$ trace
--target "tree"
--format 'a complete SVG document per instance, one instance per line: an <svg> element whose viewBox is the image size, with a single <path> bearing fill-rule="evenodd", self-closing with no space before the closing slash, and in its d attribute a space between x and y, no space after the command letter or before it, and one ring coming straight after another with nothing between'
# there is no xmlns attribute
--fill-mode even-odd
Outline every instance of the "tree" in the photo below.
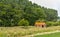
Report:
<svg viewBox="0 0 60 37"><path fill-rule="evenodd" d="M0 26L18 26L18 24L23 18L24 20L24 21L28 20L29 24L30 25L34 25L35 21L37 20L41 20L52 21L56 21L57 19L58 13L57 15L57 10L52 9L43 7L35 3L30 2L32 1L26 0L0 0ZM24 23L25 23L25 22L24 22Z"/></svg>

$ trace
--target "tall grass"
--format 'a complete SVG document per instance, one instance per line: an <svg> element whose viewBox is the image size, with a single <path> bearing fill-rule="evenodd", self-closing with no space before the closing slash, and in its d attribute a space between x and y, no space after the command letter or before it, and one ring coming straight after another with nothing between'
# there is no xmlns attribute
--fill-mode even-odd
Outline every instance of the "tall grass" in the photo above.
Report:
<svg viewBox="0 0 60 37"><path fill-rule="evenodd" d="M43 32L47 32L51 31L60 30L60 26L49 27L47 28L42 28L38 27L30 26L26 28L19 26L17 27L0 27L0 37L21 37L22 36L34 34Z"/></svg>

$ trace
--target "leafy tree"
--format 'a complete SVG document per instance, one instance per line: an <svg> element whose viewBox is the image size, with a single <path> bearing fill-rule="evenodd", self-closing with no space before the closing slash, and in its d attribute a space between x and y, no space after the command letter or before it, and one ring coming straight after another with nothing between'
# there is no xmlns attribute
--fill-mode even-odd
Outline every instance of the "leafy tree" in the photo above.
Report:
<svg viewBox="0 0 60 37"><path fill-rule="evenodd" d="M52 9L43 7L39 5L35 4L37 3L32 3L31 1L27 0L0 0L0 26L18 26L18 22L20 26L20 23L19 23L23 18L25 22L23 23L25 23L27 19L29 23L29 25L34 25L35 21L38 20L52 21L56 21L57 19L58 13L57 15L57 10Z"/></svg>

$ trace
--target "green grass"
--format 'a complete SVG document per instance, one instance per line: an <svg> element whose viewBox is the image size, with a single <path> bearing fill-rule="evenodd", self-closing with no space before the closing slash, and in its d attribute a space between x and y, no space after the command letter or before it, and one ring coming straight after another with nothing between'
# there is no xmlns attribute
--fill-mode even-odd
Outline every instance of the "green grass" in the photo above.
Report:
<svg viewBox="0 0 60 37"><path fill-rule="evenodd" d="M60 37L60 32L58 33L54 33L50 34L40 35L34 36L37 37Z"/></svg>
<svg viewBox="0 0 60 37"><path fill-rule="evenodd" d="M38 33L46 32L50 32L58 30L60 30L60 26L55 26L51 27L43 28L33 26L29 26L26 28L27 27L17 26L15 27L0 27L0 37L19 37L23 36L30 35Z"/></svg>

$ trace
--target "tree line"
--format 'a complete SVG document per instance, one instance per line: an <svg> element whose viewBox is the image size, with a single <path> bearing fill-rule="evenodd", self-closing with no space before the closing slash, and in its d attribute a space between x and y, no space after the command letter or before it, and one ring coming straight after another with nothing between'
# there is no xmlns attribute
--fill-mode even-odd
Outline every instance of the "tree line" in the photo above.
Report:
<svg viewBox="0 0 60 37"><path fill-rule="evenodd" d="M31 1L27 0L0 0L0 26L24 26L29 24L30 25L34 25L34 23L38 20L43 21L41 20L48 21L56 21L57 19L58 13L57 15L57 10L43 7L39 5L35 4L37 3L32 3Z"/></svg>

